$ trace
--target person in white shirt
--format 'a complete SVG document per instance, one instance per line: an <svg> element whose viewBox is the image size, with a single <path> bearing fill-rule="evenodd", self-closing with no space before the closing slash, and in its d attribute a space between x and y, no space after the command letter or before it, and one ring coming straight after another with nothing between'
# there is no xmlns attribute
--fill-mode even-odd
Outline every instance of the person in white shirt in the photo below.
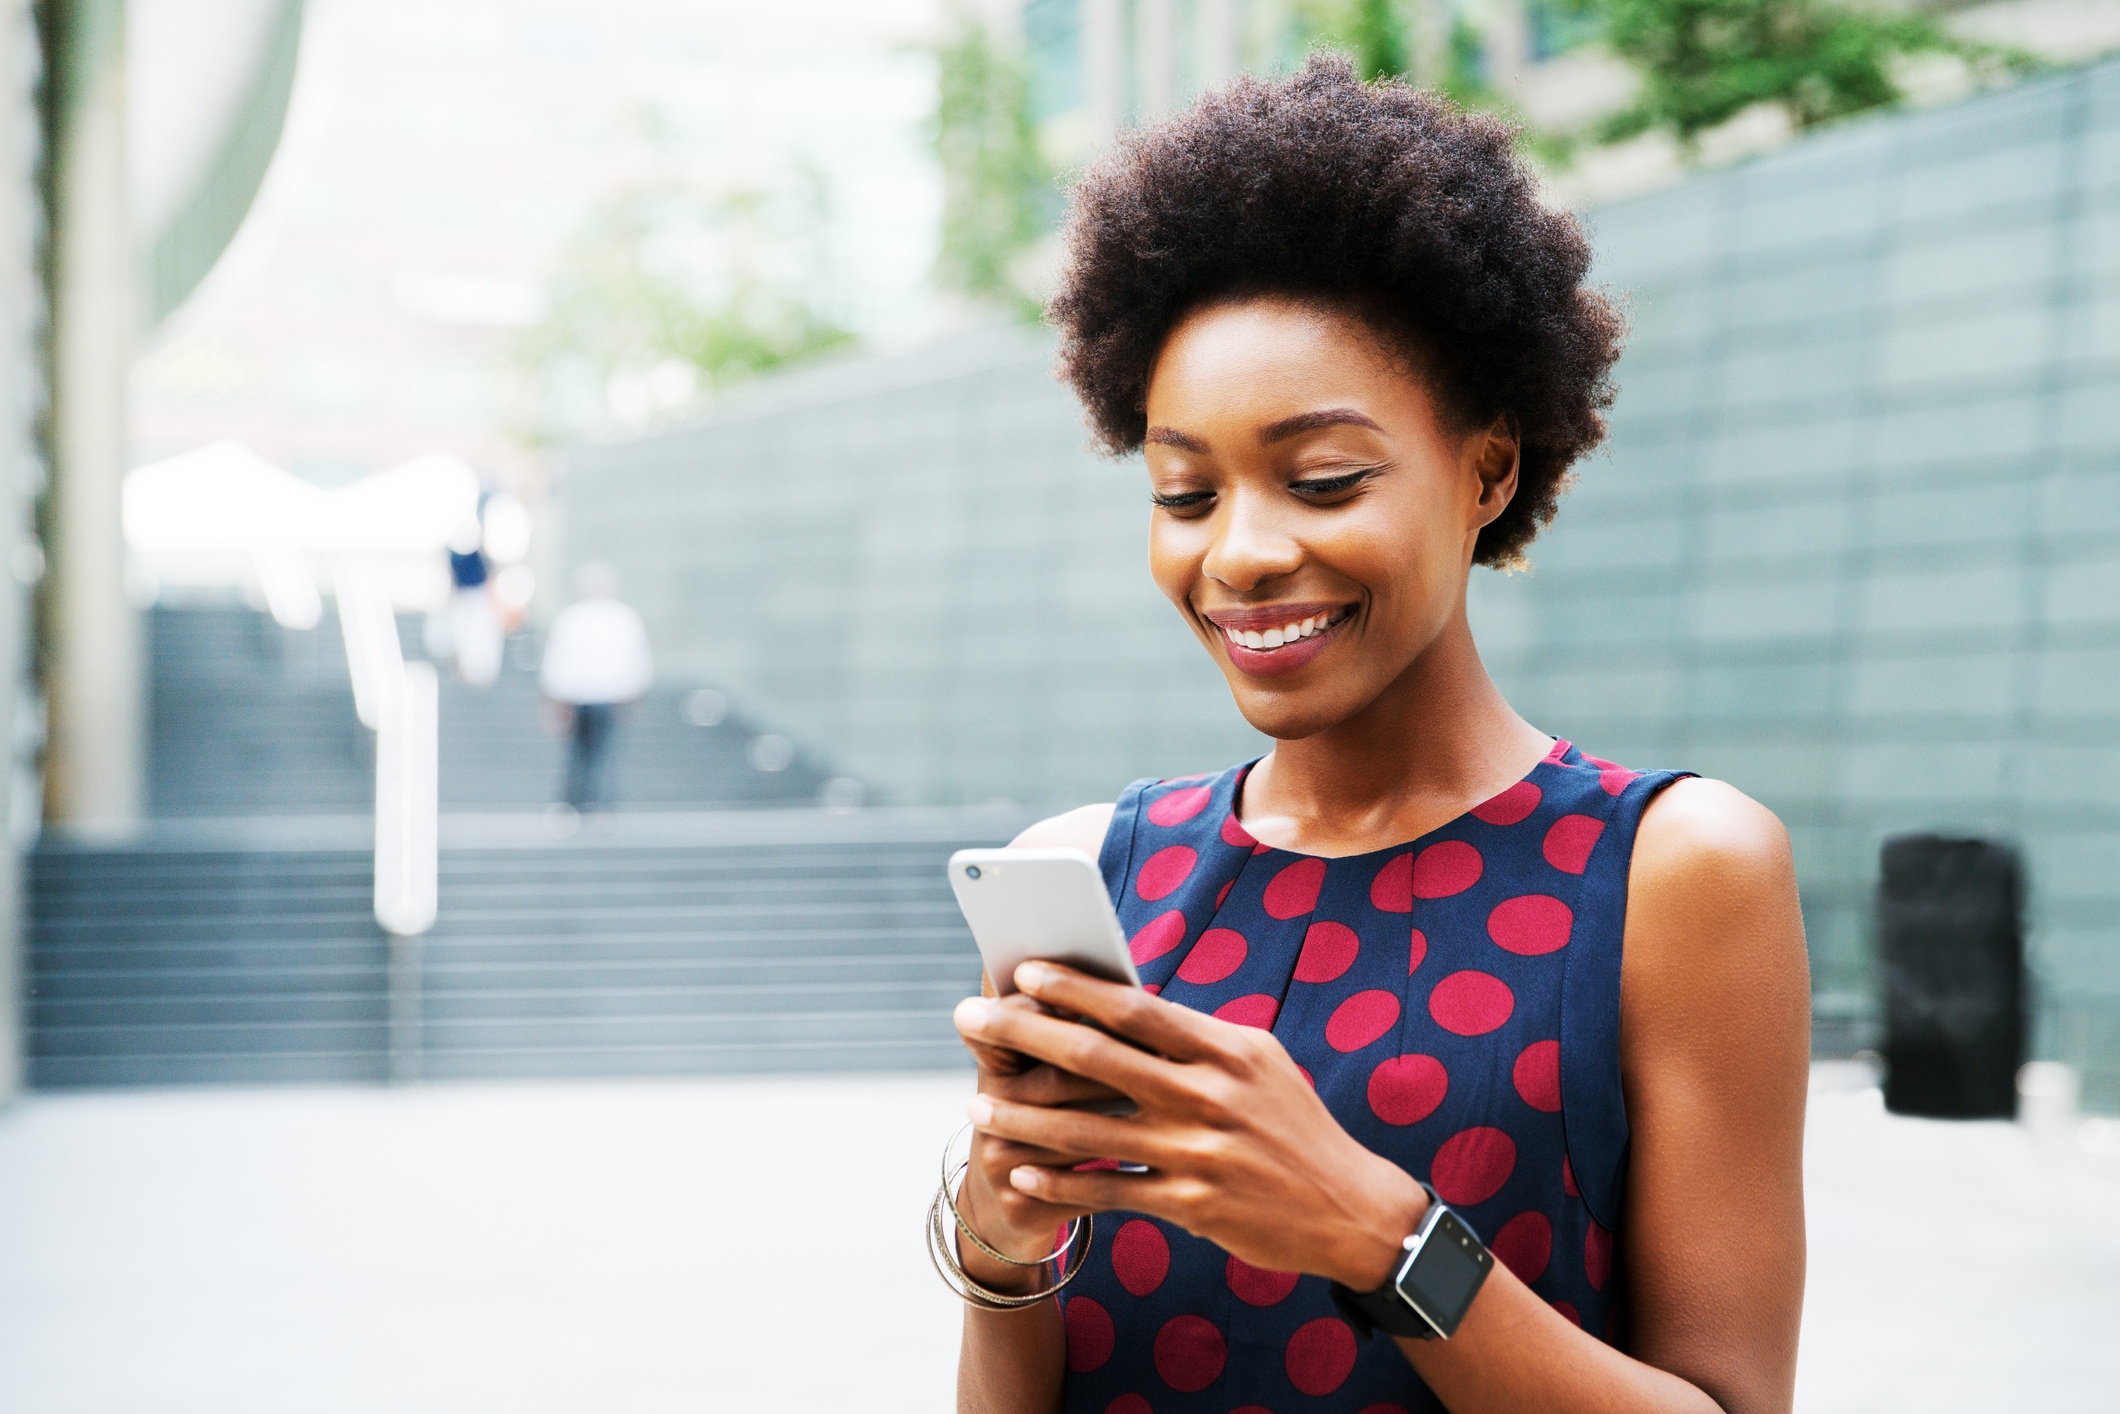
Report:
<svg viewBox="0 0 2120 1414"><path fill-rule="evenodd" d="M642 697L652 681L652 662L645 625L637 612L617 599L618 576L609 565L587 561L575 571L578 599L557 615L546 633L539 684L546 696L569 713L569 754L565 786L565 802L577 810L595 809L610 804L609 765L618 707Z"/></svg>

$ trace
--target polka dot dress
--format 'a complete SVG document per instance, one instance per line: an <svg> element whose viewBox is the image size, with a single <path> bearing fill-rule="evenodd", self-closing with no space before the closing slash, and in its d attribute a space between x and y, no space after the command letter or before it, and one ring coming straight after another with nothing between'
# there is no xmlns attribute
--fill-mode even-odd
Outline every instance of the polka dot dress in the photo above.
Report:
<svg viewBox="0 0 2120 1414"><path fill-rule="evenodd" d="M1501 1260L1568 1319L1616 1342L1621 1285L1615 1242L1627 1141L1617 1050L1620 951L1629 861L1641 810L1677 773L1632 772L1559 742L1528 778L1412 844L1331 861L1272 849L1251 839L1234 812L1246 766L1210 778L1136 783L1119 799L1101 861L1145 984L1171 1001L1276 1034L1351 1135L1428 1182L1470 1222ZM1442 1409L1388 1339L1363 1344L1334 1311L1324 1279L1255 1268L1174 1226L1135 1214L1103 1215L1086 1268L1065 1299L1068 1414L1289 1414L1300 1409L1395 1414Z"/></svg>

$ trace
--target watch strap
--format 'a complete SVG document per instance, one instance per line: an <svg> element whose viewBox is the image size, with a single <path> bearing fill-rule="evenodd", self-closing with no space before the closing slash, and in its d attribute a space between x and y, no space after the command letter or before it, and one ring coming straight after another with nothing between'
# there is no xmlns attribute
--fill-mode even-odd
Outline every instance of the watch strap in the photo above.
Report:
<svg viewBox="0 0 2120 1414"><path fill-rule="evenodd" d="M1427 1340L1435 1338L1438 1330L1401 1295L1397 1281L1414 1254L1407 1251L1396 1260L1383 1285L1370 1292L1357 1292L1336 1281L1330 1284L1330 1294L1336 1308L1364 1344L1368 1343L1378 1330L1395 1337ZM1429 1199L1430 1211L1423 1216L1422 1231L1432 1229L1437 1212L1448 1209L1428 1182L1417 1180Z"/></svg>

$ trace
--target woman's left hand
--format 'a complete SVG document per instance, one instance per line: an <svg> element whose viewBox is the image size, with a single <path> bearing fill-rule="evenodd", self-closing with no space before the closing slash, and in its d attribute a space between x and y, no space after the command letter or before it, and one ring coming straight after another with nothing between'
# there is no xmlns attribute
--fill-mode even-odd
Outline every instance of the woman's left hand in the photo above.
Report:
<svg viewBox="0 0 2120 1414"><path fill-rule="evenodd" d="M977 1096L968 1111L979 1132L1064 1154L1097 1155L1149 1168L1138 1174L1023 1165L1009 1175L1013 1186L1057 1207L1133 1210L1165 1219L1256 1267L1321 1275L1361 1292L1375 1289L1389 1277L1402 1238L1416 1229L1428 1202L1418 1183L1397 1165L1365 1148L1341 1128L1276 1038L1059 965L1033 962L1017 968L1016 986L1047 1006L1095 1021L1114 1035L1068 1020L973 998L959 1005L957 1026L968 1038L1025 1053L1133 1098L1139 1113L1121 1118Z"/></svg>

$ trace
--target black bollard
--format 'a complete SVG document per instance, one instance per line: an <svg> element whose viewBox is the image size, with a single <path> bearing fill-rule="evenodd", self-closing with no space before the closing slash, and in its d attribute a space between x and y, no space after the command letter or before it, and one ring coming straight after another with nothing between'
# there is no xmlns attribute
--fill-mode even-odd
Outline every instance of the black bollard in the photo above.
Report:
<svg viewBox="0 0 2120 1414"><path fill-rule="evenodd" d="M1885 1013L1886 1107L1896 1113L1943 1118L2008 1118L2015 1113L2015 1075L2024 1058L2026 994L2023 963L2023 879L2017 852L1991 841L1919 834L1890 837L1882 847L1876 930L1883 974Z"/></svg>

